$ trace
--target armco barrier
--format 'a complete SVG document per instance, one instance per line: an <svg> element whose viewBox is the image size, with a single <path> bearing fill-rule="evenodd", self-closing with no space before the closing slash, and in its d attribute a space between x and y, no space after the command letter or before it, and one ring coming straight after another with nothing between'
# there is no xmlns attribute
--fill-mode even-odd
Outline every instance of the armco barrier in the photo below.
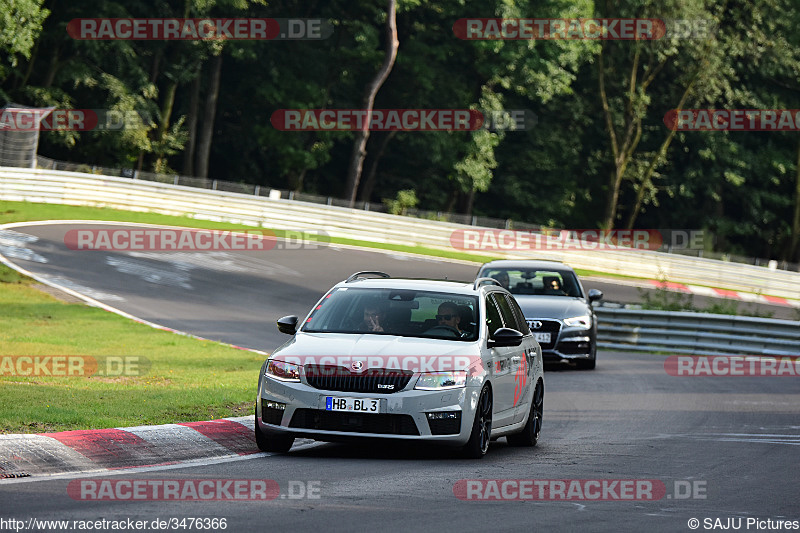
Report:
<svg viewBox="0 0 800 533"><path fill-rule="evenodd" d="M191 216L198 219L239 223L260 227L300 230L322 230L334 237L453 250L449 239L455 230L476 227L296 201L122 178L62 171L0 167L0 200L43 202L71 205L105 206L121 209ZM637 250L538 250L529 252L511 251L504 253L490 251L483 254L498 257L525 259L530 258L562 260L576 268L654 279L664 278L674 282L687 283L800 300L800 273L708 259Z"/></svg>
<svg viewBox="0 0 800 533"><path fill-rule="evenodd" d="M595 307L598 318L598 347L616 350L629 350L701 355L789 355L800 356L800 321L794 321L689 312L673 312L649 310L617 309L605 307Z"/></svg>

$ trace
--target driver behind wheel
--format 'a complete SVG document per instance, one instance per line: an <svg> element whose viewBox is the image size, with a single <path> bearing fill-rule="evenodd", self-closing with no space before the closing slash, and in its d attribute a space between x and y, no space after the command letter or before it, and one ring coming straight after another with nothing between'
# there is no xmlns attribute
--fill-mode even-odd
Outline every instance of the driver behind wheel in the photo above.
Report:
<svg viewBox="0 0 800 533"><path fill-rule="evenodd" d="M438 308L438 314L436 315L437 325L440 326L447 326L456 330L459 335L464 335L459 326L461 319L457 304L450 302L443 302Z"/></svg>

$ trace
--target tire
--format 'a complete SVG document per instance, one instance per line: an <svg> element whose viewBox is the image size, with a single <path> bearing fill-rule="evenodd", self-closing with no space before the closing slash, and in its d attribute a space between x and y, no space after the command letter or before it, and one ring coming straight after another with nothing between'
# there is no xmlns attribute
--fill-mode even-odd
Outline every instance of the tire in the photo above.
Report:
<svg viewBox="0 0 800 533"><path fill-rule="evenodd" d="M492 413L493 405L491 390L488 385L484 385L481 391L470 437L467 443L461 450L461 454L464 458L477 459L483 458L487 452L491 438Z"/></svg>
<svg viewBox="0 0 800 533"><path fill-rule="evenodd" d="M525 446L529 447L536 446L540 436L543 414L543 407L544 389L543 384L540 380L535 387L531 404L531 408L526 425L519 433L507 435L507 441L510 446Z"/></svg>
<svg viewBox="0 0 800 533"><path fill-rule="evenodd" d="M295 439L291 436L286 436L276 435L268 436L259 429L259 421L256 411L255 418L255 437L256 443L260 451L264 452L281 453L287 453L291 447Z"/></svg>

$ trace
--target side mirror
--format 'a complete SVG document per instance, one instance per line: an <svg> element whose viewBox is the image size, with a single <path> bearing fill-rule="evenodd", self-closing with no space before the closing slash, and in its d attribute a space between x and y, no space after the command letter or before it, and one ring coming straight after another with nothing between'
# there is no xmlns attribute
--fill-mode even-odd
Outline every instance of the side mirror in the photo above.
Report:
<svg viewBox="0 0 800 533"><path fill-rule="evenodd" d="M516 330L508 328L498 328L494 334L494 338L488 341L488 347L510 347L519 346L522 342L523 338L523 334Z"/></svg>
<svg viewBox="0 0 800 533"><path fill-rule="evenodd" d="M296 332L298 317L293 315L288 315L290 316L285 316L277 320L277 325L280 332L285 334L294 335Z"/></svg>
<svg viewBox="0 0 800 533"><path fill-rule="evenodd" d="M597 301L603 298L603 292L597 289L590 289L588 293L588 298L590 302Z"/></svg>

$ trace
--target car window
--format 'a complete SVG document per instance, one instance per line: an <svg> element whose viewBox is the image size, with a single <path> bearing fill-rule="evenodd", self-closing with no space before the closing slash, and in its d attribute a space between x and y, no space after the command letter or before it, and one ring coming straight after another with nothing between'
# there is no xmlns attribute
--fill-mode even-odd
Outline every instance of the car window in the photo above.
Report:
<svg viewBox="0 0 800 533"><path fill-rule="evenodd" d="M488 330L489 338L494 338L494 332L498 329L504 327L503 321L491 294L486 296L486 325Z"/></svg>
<svg viewBox="0 0 800 533"><path fill-rule="evenodd" d="M490 298L494 300L499 310L504 323L504 327L519 330L517 320L508 302L502 293L491 293Z"/></svg>
<svg viewBox="0 0 800 533"><path fill-rule="evenodd" d="M572 270L562 270L552 269L542 270L519 268L487 268L480 273L480 277L490 277L503 280L502 284L514 295L541 295L554 296L583 297L577 278Z"/></svg>
<svg viewBox="0 0 800 533"><path fill-rule="evenodd" d="M403 289L339 287L333 290L320 301L306 320L301 331L315 333L354 333L449 339L471 341L477 338L476 318L478 299L472 296L431 291L419 291Z"/></svg>
<svg viewBox="0 0 800 533"><path fill-rule="evenodd" d="M529 327L522 311L515 299L511 296L507 294L503 294L504 298L508 300L508 303L512 311L517 325L516 329L526 335L530 333Z"/></svg>

